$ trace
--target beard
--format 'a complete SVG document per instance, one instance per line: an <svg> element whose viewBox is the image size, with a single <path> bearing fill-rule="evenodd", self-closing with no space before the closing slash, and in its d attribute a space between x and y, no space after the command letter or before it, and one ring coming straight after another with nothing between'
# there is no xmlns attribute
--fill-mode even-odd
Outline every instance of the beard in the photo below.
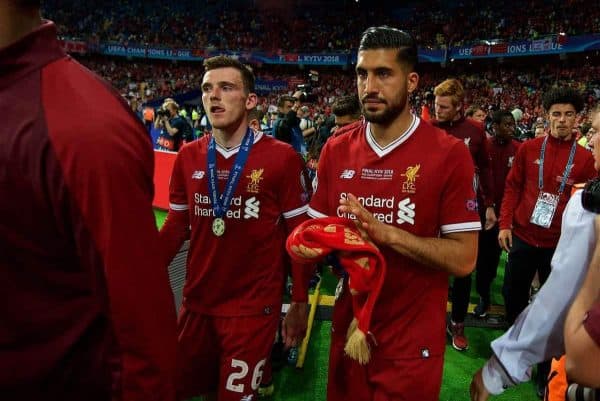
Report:
<svg viewBox="0 0 600 401"><path fill-rule="evenodd" d="M377 100L384 103L386 107L382 110L373 112L368 110L365 106L364 102L367 98L366 96L361 103L361 109L364 116L367 121L372 123L384 125L389 125L402 113L406 106L407 102L407 92L405 91L389 101L379 98Z"/></svg>

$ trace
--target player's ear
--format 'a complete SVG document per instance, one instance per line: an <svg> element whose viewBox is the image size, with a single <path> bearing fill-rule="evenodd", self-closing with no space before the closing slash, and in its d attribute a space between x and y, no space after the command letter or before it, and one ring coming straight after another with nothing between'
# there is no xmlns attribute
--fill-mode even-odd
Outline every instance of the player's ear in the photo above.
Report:
<svg viewBox="0 0 600 401"><path fill-rule="evenodd" d="M252 110L257 105L258 101L257 95L254 93L249 93L246 102L246 109L248 110Z"/></svg>
<svg viewBox="0 0 600 401"><path fill-rule="evenodd" d="M407 74L407 89L409 93L410 93L414 92L417 88L418 87L419 77L418 73L414 72L411 72Z"/></svg>

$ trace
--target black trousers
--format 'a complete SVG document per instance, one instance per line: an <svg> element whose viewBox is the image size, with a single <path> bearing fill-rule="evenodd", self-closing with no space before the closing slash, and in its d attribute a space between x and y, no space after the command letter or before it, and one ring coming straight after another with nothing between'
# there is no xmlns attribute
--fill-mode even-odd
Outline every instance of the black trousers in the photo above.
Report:
<svg viewBox="0 0 600 401"><path fill-rule="evenodd" d="M531 284L537 270L541 286L547 279L551 270L551 260L556 248L539 248L528 244L518 237L513 234L513 245L508 256L508 260L506 267L503 289L503 294L506 310L506 320L511 326L517 317L527 306L529 302Z"/></svg>
<svg viewBox="0 0 600 401"><path fill-rule="evenodd" d="M499 229L497 223L491 230L481 230L479 234L478 253L476 268L476 288L477 292L485 304L490 305L490 293L491 285L496 276L498 266L502 249L500 247L498 243L498 237Z"/></svg>
<svg viewBox="0 0 600 401"><path fill-rule="evenodd" d="M471 287L471 273L467 277L454 277L451 295L452 308L451 317L453 322L458 323L463 323L467 313L469 303Z"/></svg>
<svg viewBox="0 0 600 401"><path fill-rule="evenodd" d="M468 309L470 299L470 295L472 283L472 274L465 277L454 277L450 299L452 304L451 318L453 322L458 323L464 322ZM477 269L476 284L479 293L479 281L488 282L487 287L487 299L489 300L490 285L496 274L496 268L498 264L497 260L493 269L493 276L489 277L492 273L491 268L486 270L484 277L480 278L479 268L480 260L482 253L482 235L485 235L486 242L483 246L484 249L490 248L489 239L495 235L497 245L497 225L489 231L482 230L479 234L478 247L478 256L476 268ZM482 227L486 224L484 215L480 215ZM488 251L485 249L483 253L489 255ZM490 231L495 231L496 234L490 234ZM486 263L482 260L481 264ZM497 259L499 259L498 253ZM482 285L482 288L486 287Z"/></svg>

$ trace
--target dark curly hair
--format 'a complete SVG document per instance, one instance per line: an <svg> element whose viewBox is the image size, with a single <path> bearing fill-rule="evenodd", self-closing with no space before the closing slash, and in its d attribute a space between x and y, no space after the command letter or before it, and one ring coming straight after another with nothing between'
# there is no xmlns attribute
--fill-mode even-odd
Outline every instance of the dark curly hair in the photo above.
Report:
<svg viewBox="0 0 600 401"><path fill-rule="evenodd" d="M333 103L332 107L332 111L334 115L339 116L344 116L349 115L357 118L360 117L361 113L360 103L357 94L352 94L354 95L341 96Z"/></svg>
<svg viewBox="0 0 600 401"><path fill-rule="evenodd" d="M582 111L584 107L584 101L582 96L579 91L569 87L557 87L559 88L554 88L545 93L542 100L542 104L544 108L548 113L552 105L557 104L570 104L574 107L576 112L578 113Z"/></svg>
<svg viewBox="0 0 600 401"><path fill-rule="evenodd" d="M492 115L492 123L500 125L502 121L505 118L511 118L514 120L512 113L507 110L496 110Z"/></svg>

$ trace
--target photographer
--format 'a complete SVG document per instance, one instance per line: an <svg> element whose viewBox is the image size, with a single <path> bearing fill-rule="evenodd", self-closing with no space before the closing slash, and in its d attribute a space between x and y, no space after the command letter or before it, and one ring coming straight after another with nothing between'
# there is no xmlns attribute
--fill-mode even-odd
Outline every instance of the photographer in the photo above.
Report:
<svg viewBox="0 0 600 401"><path fill-rule="evenodd" d="M191 131L192 133L191 127L183 117L178 114L179 108L178 104L172 99L167 99L162 106L157 112L157 116L155 122L155 127L161 129L160 135L157 141L160 150L164 150L177 152L185 139L186 142L192 140Z"/></svg>
<svg viewBox="0 0 600 401"><path fill-rule="evenodd" d="M298 116L300 119L299 126L302 132L304 140L307 144L307 148L310 148L310 145L315 141L317 130L314 121L310 117L310 110L308 106L302 106L298 112Z"/></svg>
<svg viewBox="0 0 600 401"><path fill-rule="evenodd" d="M278 112L278 116L273 125L273 136L279 140L289 144L299 153L304 157L307 152L307 148L300 126L300 120L298 116L298 112L301 103L300 101L302 94L299 90L292 96L285 95L280 97L277 104Z"/></svg>

